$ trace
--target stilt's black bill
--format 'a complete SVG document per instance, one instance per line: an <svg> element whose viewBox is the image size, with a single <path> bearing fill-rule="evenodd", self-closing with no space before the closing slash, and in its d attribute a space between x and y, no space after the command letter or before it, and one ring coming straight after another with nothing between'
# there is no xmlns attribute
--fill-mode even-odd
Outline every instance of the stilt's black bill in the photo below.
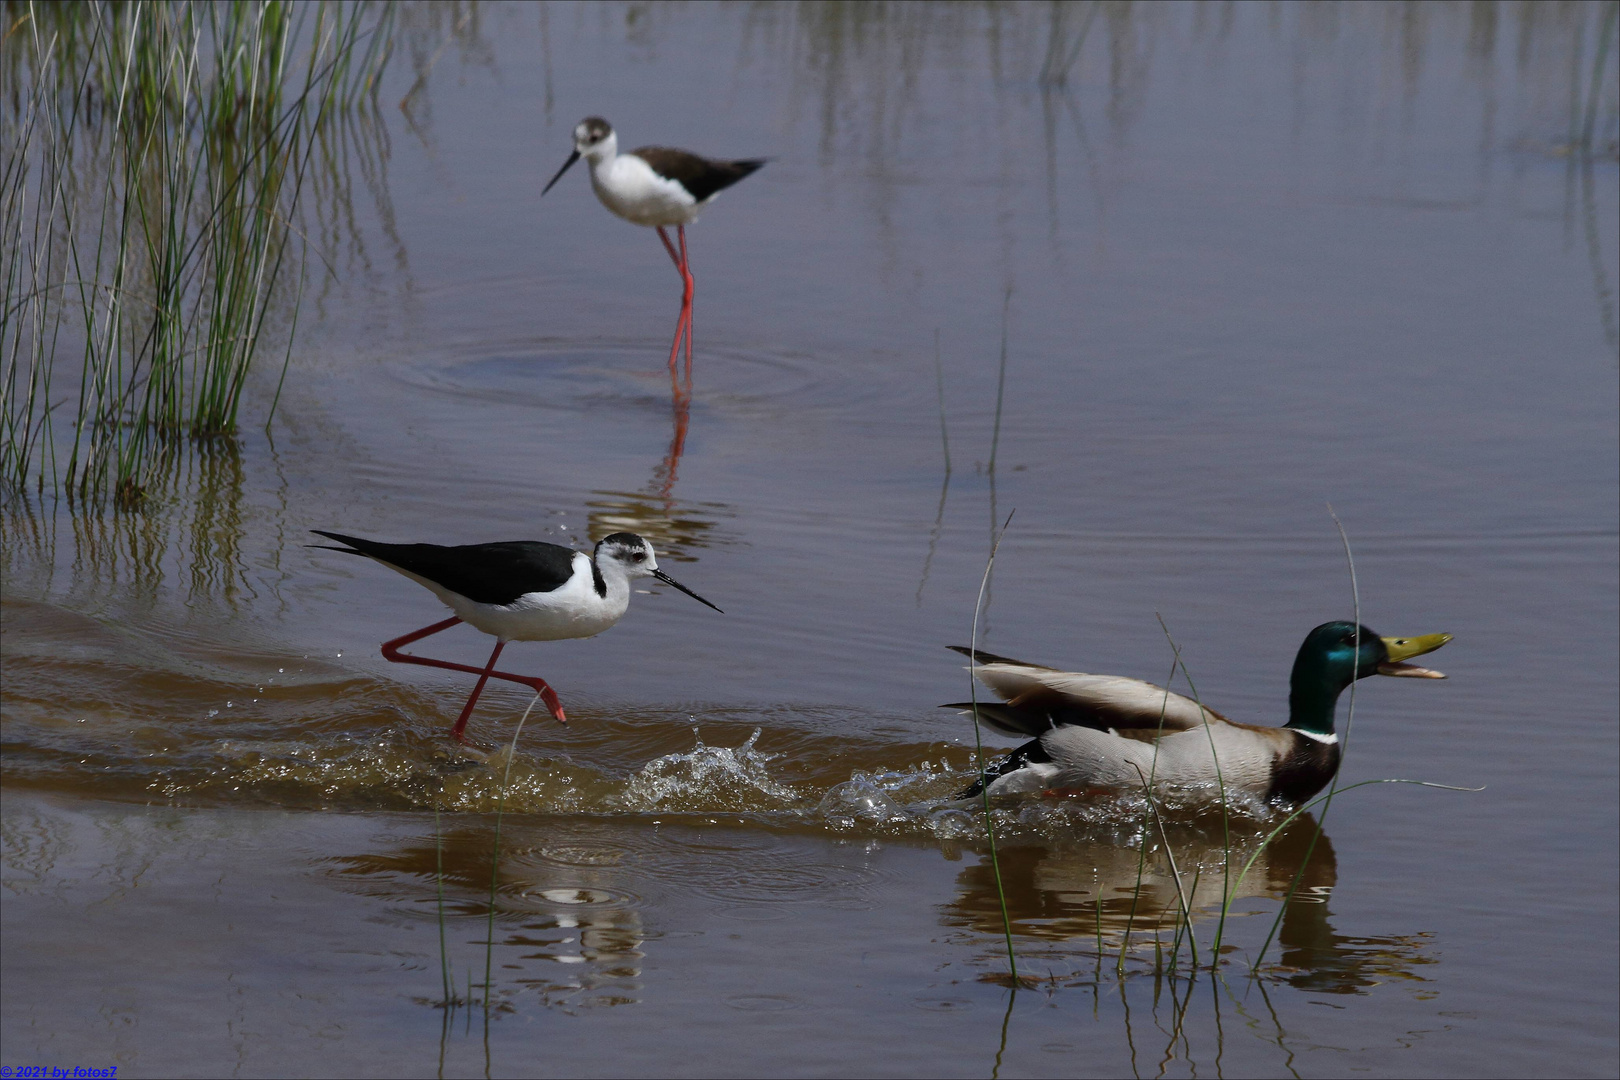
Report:
<svg viewBox="0 0 1620 1080"><path fill-rule="evenodd" d="M718 612L723 613L721 609L678 582L665 573L659 570L653 570L652 575L662 582L679 590Z"/></svg>
<svg viewBox="0 0 1620 1080"><path fill-rule="evenodd" d="M550 190L558 181L562 176L581 156L580 152L576 149L545 187L542 192L542 196Z"/></svg>

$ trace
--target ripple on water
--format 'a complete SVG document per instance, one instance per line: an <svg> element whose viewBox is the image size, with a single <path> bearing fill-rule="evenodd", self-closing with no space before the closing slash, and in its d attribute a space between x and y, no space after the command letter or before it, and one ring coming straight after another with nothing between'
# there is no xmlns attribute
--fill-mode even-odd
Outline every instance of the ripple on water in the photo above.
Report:
<svg viewBox="0 0 1620 1080"><path fill-rule="evenodd" d="M794 903L819 897L834 898L866 893L882 876L868 866L853 866L797 859L792 852L778 852L764 865L725 868L717 866L691 883L693 892L717 901L732 903Z"/></svg>
<svg viewBox="0 0 1620 1080"><path fill-rule="evenodd" d="M621 904L635 902L635 898L627 893L617 893L595 888L528 888L519 886L516 890L518 895L552 904L574 906L612 904L616 903Z"/></svg>
<svg viewBox="0 0 1620 1080"><path fill-rule="evenodd" d="M503 404L571 412L601 408L643 408L667 411L670 400L670 376L657 351L643 341L556 341L548 338L464 345L461 354L396 365L392 376L430 391ZM776 415L790 409L797 416L809 411L851 411L876 392L868 380L842 380L829 377L833 366L810 355L773 345L754 346L718 343L704 347L702 369L694 388L694 404L737 415Z"/></svg>
<svg viewBox="0 0 1620 1080"><path fill-rule="evenodd" d="M761 994L735 994L723 999L728 1008L746 1012L775 1012L786 1011L802 1007L802 1003L788 996Z"/></svg>
<svg viewBox="0 0 1620 1080"><path fill-rule="evenodd" d="M935 1012L959 1012L966 1011L972 1007L972 1002L965 998L949 998L921 997L914 1000L912 1004L914 1008Z"/></svg>
<svg viewBox="0 0 1620 1080"><path fill-rule="evenodd" d="M863 848L849 845L807 846L788 837L742 828L699 829L671 828L660 835L662 850L647 853L642 865L661 880L678 885L682 892L711 902L718 917L743 921L769 921L784 918L807 903L845 909L867 909L874 904L877 890L892 874L867 858Z"/></svg>
<svg viewBox="0 0 1620 1080"><path fill-rule="evenodd" d="M551 862L571 866L617 866L630 854L626 848L602 844L592 845L575 843L571 844L549 844L541 846L537 853L543 858Z"/></svg>

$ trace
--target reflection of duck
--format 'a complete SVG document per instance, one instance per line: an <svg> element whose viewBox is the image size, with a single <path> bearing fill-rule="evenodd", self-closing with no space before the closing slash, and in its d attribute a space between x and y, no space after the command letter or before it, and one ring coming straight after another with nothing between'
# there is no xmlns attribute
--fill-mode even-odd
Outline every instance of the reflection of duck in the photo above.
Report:
<svg viewBox="0 0 1620 1080"><path fill-rule="evenodd" d="M1443 679L1440 673L1400 662L1437 649L1451 639L1446 633L1410 638L1383 638L1351 622L1330 622L1313 629L1301 646L1291 674L1290 719L1284 727L1261 727L1236 723L1190 699L1133 678L1067 672L957 647L978 662L973 673L1006 701L977 705L979 718L1001 733L1034 738L986 770L991 794L1012 794L1059 788L1137 789L1150 779L1162 786L1216 785L1257 798L1300 803L1322 789L1338 768L1341 751L1333 723L1338 695L1355 680L1375 674ZM980 794L983 778L960 797ZM966 702L947 707L970 708Z"/></svg>
<svg viewBox="0 0 1620 1080"><path fill-rule="evenodd" d="M1147 854L1109 842L1078 840L1052 846L1002 846L998 853L1002 886L1014 933L1047 941L1095 941L1100 933L1107 949L1116 949L1127 930L1137 942L1175 933L1181 917L1173 872L1161 849ZM1283 911L1280 964L1273 970L1301 989L1347 994L1390 978L1418 979L1411 969L1433 961L1421 955L1422 937L1349 937L1335 933L1328 904L1338 876L1333 844L1307 814L1277 836L1261 853L1247 875L1234 885L1234 902L1250 898L1282 899L1299 876L1298 885ZM1224 851L1220 834L1185 825L1169 825L1169 835L1187 902L1197 918L1213 918L1222 900ZM958 878L960 893L944 910L946 922L1000 937L1003 926L994 868L986 858L965 869ZM1252 853L1255 839L1234 840L1231 863L1234 875Z"/></svg>
<svg viewBox="0 0 1620 1080"><path fill-rule="evenodd" d="M1114 838L1094 839L1083 835L1054 846L1003 846L997 852L1014 932L1050 940L1094 938L1099 931L1115 940L1130 927L1133 933L1172 932L1180 918L1174 871L1162 848L1154 844L1145 858L1139 848L1124 846ZM1189 909L1207 911L1220 906L1226 861L1221 832L1186 823L1167 823L1168 835ZM1279 897L1285 893L1304 860L1315 825L1307 814L1265 847L1243 880L1233 883L1234 899ZM959 880L964 892L949 909L958 919L986 932L999 933L1003 927L992 867L987 859L963 872ZM1297 895L1321 898L1337 881L1332 845L1322 836ZM1234 877L1253 852L1259 837L1234 837L1231 864Z"/></svg>

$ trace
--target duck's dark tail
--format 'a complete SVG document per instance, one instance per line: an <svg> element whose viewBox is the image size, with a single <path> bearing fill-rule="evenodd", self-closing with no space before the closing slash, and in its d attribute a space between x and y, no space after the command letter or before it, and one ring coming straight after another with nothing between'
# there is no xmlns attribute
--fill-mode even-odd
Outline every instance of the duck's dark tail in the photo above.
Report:
<svg viewBox="0 0 1620 1080"><path fill-rule="evenodd" d="M1015 659L964 646L946 646L946 648L968 657L976 663L983 664L1006 664L1043 670L1057 670L1046 666Z"/></svg>
<svg viewBox="0 0 1620 1080"><path fill-rule="evenodd" d="M1016 749L998 761L988 764L979 778L971 786L954 796L959 800L977 797L981 794L987 783L991 783L1003 776L1032 764L1050 763L1051 759L1038 739L1034 739Z"/></svg>

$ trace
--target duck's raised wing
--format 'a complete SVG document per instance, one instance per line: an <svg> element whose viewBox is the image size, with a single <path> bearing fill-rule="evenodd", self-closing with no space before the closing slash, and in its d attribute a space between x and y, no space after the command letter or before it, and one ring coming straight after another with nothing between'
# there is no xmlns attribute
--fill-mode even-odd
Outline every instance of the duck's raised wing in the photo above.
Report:
<svg viewBox="0 0 1620 1080"><path fill-rule="evenodd" d="M1067 672L961 647L950 647L977 661L972 671L981 682L1004 699L1004 703L979 703L980 718L1007 734L1036 737L1056 727L1080 726L1150 741L1160 735L1195 729L1208 718L1211 722L1228 723L1225 717L1193 700L1146 682L1126 677Z"/></svg>

